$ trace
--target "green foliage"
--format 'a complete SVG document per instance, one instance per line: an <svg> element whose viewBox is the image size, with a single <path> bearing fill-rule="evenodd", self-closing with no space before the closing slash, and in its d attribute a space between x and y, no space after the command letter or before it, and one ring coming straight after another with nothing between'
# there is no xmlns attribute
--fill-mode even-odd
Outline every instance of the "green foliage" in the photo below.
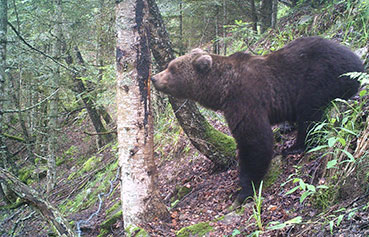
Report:
<svg viewBox="0 0 369 237"><path fill-rule="evenodd" d="M154 125L155 129L154 138L154 152L162 159L166 159L170 160L182 152L186 153L190 149L188 143L183 147L180 140L183 131L177 121L177 120L173 114L172 109L169 103L167 103L166 106L162 112L157 114L155 117Z"/></svg>
<svg viewBox="0 0 369 237"><path fill-rule="evenodd" d="M365 126L364 115L364 109L367 102L367 90L365 87L360 93L360 100L352 102L345 101L341 99L336 99L332 104L332 108L329 112L326 120L316 124L310 132L313 138L310 143L316 144L316 147L309 150L309 152L324 152L323 157L326 157L327 161L326 168L334 173L338 172L338 177L346 177L345 173L357 163L357 158L354 153L354 145L352 142L356 140ZM362 73L356 73L350 75L360 77L361 82L368 79L368 74Z"/></svg>
<svg viewBox="0 0 369 237"><path fill-rule="evenodd" d="M79 183L80 186L75 186L73 191L78 190L80 191L77 194L64 201L59 207L61 212L65 214L68 213L75 213L79 211L89 207L97 202L99 193L104 192L110 188L110 180L113 180L116 174L116 170L118 167L118 160L114 161L116 162L112 162L103 166L99 163L93 165L94 169L98 169L98 172L94 173L92 177L88 179L84 182ZM87 160L89 160L88 164L92 164L97 158L94 156ZM76 172L71 174L80 174L84 173L80 171ZM87 165L87 167L92 168L92 166Z"/></svg>
<svg viewBox="0 0 369 237"><path fill-rule="evenodd" d="M315 186L311 184L306 183L303 179L297 177L293 178L293 176L296 174L292 174L287 180L286 182L281 185L282 187L286 185L287 183L291 182L296 185L296 186L291 189L287 191L285 195L289 195L297 191L298 190L300 190L301 194L300 199L300 204L301 204L309 197L314 195L318 190L323 189L327 189L328 187L324 185L321 185Z"/></svg>
<svg viewBox="0 0 369 237"><path fill-rule="evenodd" d="M254 193L254 197L253 197L255 205L254 204L253 211L253 216L257 225L259 230L262 231L263 231L263 223L261 219L262 202L263 202L262 192L263 180L260 184L258 192L256 192L254 184L252 183Z"/></svg>

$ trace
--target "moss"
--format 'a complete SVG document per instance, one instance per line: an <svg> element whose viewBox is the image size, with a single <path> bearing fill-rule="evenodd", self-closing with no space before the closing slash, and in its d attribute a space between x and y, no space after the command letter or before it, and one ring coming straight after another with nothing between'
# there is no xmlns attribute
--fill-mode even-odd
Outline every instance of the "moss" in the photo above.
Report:
<svg viewBox="0 0 369 237"><path fill-rule="evenodd" d="M271 186L278 178L279 176L282 172L282 156L276 156L272 161L268 172L265 177L263 183L263 188L267 188Z"/></svg>
<svg viewBox="0 0 369 237"><path fill-rule="evenodd" d="M100 224L100 226L101 228L109 231L110 230L112 225L116 223L116 221L122 218L122 210L117 211L114 215L113 215Z"/></svg>
<svg viewBox="0 0 369 237"><path fill-rule="evenodd" d="M204 139L207 141L212 145L212 149L214 149L215 150L218 157L214 157L216 160L215 164L218 164L219 168L232 166L236 161L236 152L237 146L234 138L223 133L214 128L206 121L204 125L205 131L204 133L205 135ZM214 162L210 157L207 158L209 158Z"/></svg>
<svg viewBox="0 0 369 237"><path fill-rule="evenodd" d="M70 180L83 174L91 171L97 167L98 167L100 163L102 158L100 157L92 156L86 161L82 164L82 168L79 170L70 174L68 177L68 180Z"/></svg>
<svg viewBox="0 0 369 237"><path fill-rule="evenodd" d="M106 236L111 232L105 229L101 229L99 235L98 233L98 237L102 237Z"/></svg>
<svg viewBox="0 0 369 237"><path fill-rule="evenodd" d="M111 208L110 208L105 212L106 216L110 215L110 214L119 209L121 209L121 201L116 202Z"/></svg>
<svg viewBox="0 0 369 237"><path fill-rule="evenodd" d="M59 166L65 163L66 160L65 157L56 157L56 166Z"/></svg>
<svg viewBox="0 0 369 237"><path fill-rule="evenodd" d="M92 156L92 157L87 160L84 164L80 172L83 173L88 172L97 167L101 160L101 157Z"/></svg>
<svg viewBox="0 0 369 237"><path fill-rule="evenodd" d="M171 198L171 201L174 202L174 201L182 199L184 196L191 192L192 189L185 186L181 186L177 185L176 188L176 192L177 194Z"/></svg>
<svg viewBox="0 0 369 237"><path fill-rule="evenodd" d="M210 143L211 143L217 146L216 148L220 151L221 151L228 157L236 157L236 147L237 149L236 143L234 138L223 133L213 128L210 124L206 122L205 129L206 127L206 135L208 138Z"/></svg>
<svg viewBox="0 0 369 237"><path fill-rule="evenodd" d="M22 168L19 171L19 179L24 183L29 184L33 183L34 180L32 180L32 175L34 172L34 167L26 166Z"/></svg>
<svg viewBox="0 0 369 237"><path fill-rule="evenodd" d="M131 225L133 226L130 226L126 228L125 229L125 236L130 237L148 237L149 235L145 230L139 227L138 227Z"/></svg>
<svg viewBox="0 0 369 237"><path fill-rule="evenodd" d="M197 236L202 236L209 232L213 230L213 228L214 227L210 226L209 222L204 222L200 223L197 223L197 224L182 228L176 233L177 237L184 237L196 235Z"/></svg>

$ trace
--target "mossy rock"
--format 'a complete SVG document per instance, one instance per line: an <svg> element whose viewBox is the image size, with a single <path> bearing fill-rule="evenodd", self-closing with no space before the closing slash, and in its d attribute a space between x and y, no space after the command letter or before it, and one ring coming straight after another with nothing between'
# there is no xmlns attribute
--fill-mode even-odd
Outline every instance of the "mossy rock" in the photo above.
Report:
<svg viewBox="0 0 369 237"><path fill-rule="evenodd" d="M264 178L263 184L263 188L267 188L271 186L278 178L279 176L282 172L282 157L283 156L279 155L275 157L274 157L272 161L268 172Z"/></svg>
<svg viewBox="0 0 369 237"><path fill-rule="evenodd" d="M213 227L208 223L210 222L201 222L203 223L198 223L181 229L176 233L177 237L181 237L198 236L203 236L213 230Z"/></svg>

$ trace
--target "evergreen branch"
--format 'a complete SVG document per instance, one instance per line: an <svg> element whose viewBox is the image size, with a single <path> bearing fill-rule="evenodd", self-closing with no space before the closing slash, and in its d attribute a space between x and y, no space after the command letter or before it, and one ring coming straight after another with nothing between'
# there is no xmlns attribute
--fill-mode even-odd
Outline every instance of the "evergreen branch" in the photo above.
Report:
<svg viewBox="0 0 369 237"><path fill-rule="evenodd" d="M44 52L36 48L26 41L20 34L13 25L9 22L8 23L8 24L10 27L22 42L31 49L48 58L54 62L55 63L67 70L73 73L77 73L79 72L61 63L57 60Z"/></svg>

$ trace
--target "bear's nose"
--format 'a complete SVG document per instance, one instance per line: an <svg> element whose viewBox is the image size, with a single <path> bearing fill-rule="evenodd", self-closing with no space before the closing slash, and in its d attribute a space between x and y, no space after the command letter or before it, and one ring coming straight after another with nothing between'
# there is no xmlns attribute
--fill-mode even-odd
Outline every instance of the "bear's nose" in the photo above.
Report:
<svg viewBox="0 0 369 237"><path fill-rule="evenodd" d="M151 81L154 82L156 81L156 78L155 77L151 77Z"/></svg>

